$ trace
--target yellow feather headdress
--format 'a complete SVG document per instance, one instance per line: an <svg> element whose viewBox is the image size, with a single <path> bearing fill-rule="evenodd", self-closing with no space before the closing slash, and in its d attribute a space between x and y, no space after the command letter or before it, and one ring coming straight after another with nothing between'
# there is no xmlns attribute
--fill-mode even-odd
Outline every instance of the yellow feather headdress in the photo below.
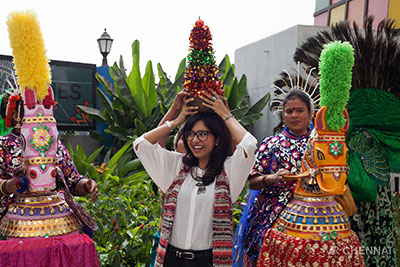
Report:
<svg viewBox="0 0 400 267"><path fill-rule="evenodd" d="M21 91L25 89L35 90L37 101L40 102L48 95L48 87L51 82L51 76L49 62L47 58L43 38L40 30L39 23L33 11L18 11L10 13L7 21L10 43L13 53L15 69Z"/></svg>

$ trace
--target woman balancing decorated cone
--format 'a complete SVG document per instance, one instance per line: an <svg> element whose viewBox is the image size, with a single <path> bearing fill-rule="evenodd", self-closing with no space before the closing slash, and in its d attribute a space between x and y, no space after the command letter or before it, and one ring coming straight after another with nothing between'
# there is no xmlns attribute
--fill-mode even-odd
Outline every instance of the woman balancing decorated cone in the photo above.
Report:
<svg viewBox="0 0 400 267"><path fill-rule="evenodd" d="M198 96L205 103L201 104L214 112L199 113L197 106L187 106L191 98L185 100L185 105L176 119L167 122L148 132L136 139L133 145L135 151L149 175L165 194L163 217L163 224L161 228L160 241L156 258L155 266L231 266L232 259L233 223L232 219L233 211L232 203L236 200L242 189L254 162L254 156L257 140L234 118L225 104L222 96L215 92ZM183 130L183 140L186 154L168 151L157 144L158 140L184 123ZM230 156L232 138L238 142L234 153ZM187 115L191 115L186 122Z"/></svg>
<svg viewBox="0 0 400 267"><path fill-rule="evenodd" d="M194 101L188 104L199 107L199 112L213 112L209 109L204 105L203 106L200 96L212 95L214 92L218 95L223 96L224 94L223 87L218 75L218 68L215 61L214 53L211 42L212 38L209 27L205 25L203 21L199 19L196 22L191 32L189 40L190 40L190 52L188 56L188 65L185 71L183 89L189 92L194 97Z"/></svg>

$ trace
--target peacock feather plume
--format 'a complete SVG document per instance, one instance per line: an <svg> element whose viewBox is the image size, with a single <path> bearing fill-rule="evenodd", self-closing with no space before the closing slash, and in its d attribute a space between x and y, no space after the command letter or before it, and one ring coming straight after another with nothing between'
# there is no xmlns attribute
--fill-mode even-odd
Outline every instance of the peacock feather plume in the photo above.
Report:
<svg viewBox="0 0 400 267"><path fill-rule="evenodd" d="M354 51L349 42L335 41L325 45L321 53L319 64L320 84L320 106L327 106L326 120L327 128L333 130L337 131L344 126L345 122L343 115L343 111L349 99L349 92L351 87L352 77L352 70L354 63Z"/></svg>
<svg viewBox="0 0 400 267"><path fill-rule="evenodd" d="M48 86L51 82L51 76L49 62L47 58L44 43L36 15L31 11L18 11L10 13L7 21L10 43L13 53L15 69L19 85L21 89L27 88L35 91L37 100L42 101L48 93Z"/></svg>
<svg viewBox="0 0 400 267"><path fill-rule="evenodd" d="M355 63L353 71L352 90L358 89L373 88L391 93L400 98L400 77L399 73L400 65L400 41L395 21L391 19L385 19L380 21L376 30L373 29L374 18L370 16L366 18L363 29L354 22L351 28L349 21L343 21L331 26L330 30L322 31L306 40L296 51L294 57L295 62L299 61L311 67L318 68L319 58L324 45L336 40L345 41L349 42L354 48ZM373 53L371 51L380 51Z"/></svg>

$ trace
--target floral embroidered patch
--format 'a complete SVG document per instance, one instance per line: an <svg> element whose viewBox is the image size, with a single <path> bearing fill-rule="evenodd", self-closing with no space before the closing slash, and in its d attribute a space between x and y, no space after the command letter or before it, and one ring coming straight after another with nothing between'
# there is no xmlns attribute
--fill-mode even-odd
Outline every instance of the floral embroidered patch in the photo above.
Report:
<svg viewBox="0 0 400 267"><path fill-rule="evenodd" d="M343 154L343 145L338 143L336 140L335 142L328 144L330 145L330 149L329 153L334 155L334 157L339 157L337 156Z"/></svg>

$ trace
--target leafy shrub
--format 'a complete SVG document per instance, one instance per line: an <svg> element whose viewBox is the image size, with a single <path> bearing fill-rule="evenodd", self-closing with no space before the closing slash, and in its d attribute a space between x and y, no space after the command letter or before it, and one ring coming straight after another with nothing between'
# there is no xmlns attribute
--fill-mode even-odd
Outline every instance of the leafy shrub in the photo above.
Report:
<svg viewBox="0 0 400 267"><path fill-rule="evenodd" d="M79 198L79 202L83 205L94 218L99 228L93 237L99 257L100 266L144 266L149 264L149 256L152 243L152 237L158 226L160 201L157 190L137 159L132 158L132 141L129 141L110 158L111 150L107 153L103 163L98 166L93 163L100 152L103 148L101 147L87 158L80 145L75 152L69 147L71 155L79 172L96 181L99 185L99 198L94 204L86 198Z"/></svg>

